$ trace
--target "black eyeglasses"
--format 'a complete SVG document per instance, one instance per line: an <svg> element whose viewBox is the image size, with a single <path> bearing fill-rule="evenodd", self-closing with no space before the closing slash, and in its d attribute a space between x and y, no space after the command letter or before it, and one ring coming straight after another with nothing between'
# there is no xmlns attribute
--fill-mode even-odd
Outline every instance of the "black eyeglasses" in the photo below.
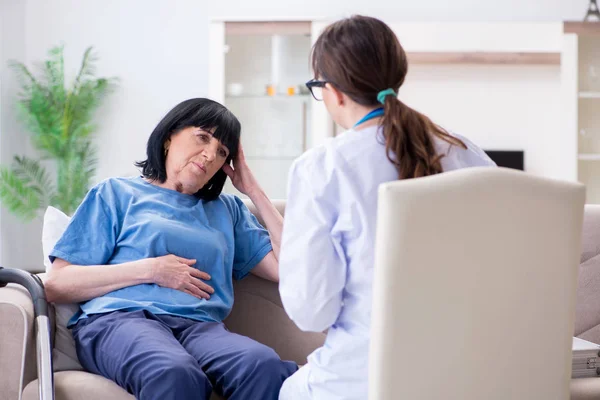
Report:
<svg viewBox="0 0 600 400"><path fill-rule="evenodd" d="M314 79L309 80L311 81L306 82L306 87L308 88L312 95L314 99L318 101L322 101L323 99L322 94L322 90L329 81L320 80Z"/></svg>

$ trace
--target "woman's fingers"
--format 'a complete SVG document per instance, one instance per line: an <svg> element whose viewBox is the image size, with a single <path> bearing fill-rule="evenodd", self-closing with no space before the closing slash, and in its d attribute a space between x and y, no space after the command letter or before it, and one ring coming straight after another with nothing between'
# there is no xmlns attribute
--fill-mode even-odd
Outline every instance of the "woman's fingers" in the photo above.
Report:
<svg viewBox="0 0 600 400"><path fill-rule="evenodd" d="M205 280L210 280L211 278L211 276L207 273L203 271L201 271L195 268L189 267L188 271L190 274L191 275L197 278Z"/></svg>
<svg viewBox="0 0 600 400"><path fill-rule="evenodd" d="M209 280L211 279L210 275L203 271L198 270L190 267L188 271L192 277L191 284L198 288L206 293L213 294L215 289L213 288L202 280Z"/></svg>
<svg viewBox="0 0 600 400"><path fill-rule="evenodd" d="M184 264L188 265L190 266L195 264L196 262L196 260L194 259L187 259L182 257L176 256L176 260L181 263Z"/></svg>
<svg viewBox="0 0 600 400"><path fill-rule="evenodd" d="M212 287L201 280L196 278L192 277L191 284L192 284L201 290L206 293L212 294L214 293L214 289Z"/></svg>
<svg viewBox="0 0 600 400"><path fill-rule="evenodd" d="M196 263L197 259L187 259L182 257L176 256L177 262L187 266L187 272L190 277L189 281L185 283L182 289L185 292L193 295L199 298L209 299L211 294L215 292L212 287L204 282L211 279L211 276L205 272L192 267L190 267Z"/></svg>
<svg viewBox="0 0 600 400"><path fill-rule="evenodd" d="M187 283L184 289L184 292L188 292L198 298L203 299L209 299L210 295L207 293L203 291L196 286L191 283Z"/></svg>
<svg viewBox="0 0 600 400"><path fill-rule="evenodd" d="M233 168L228 164L224 164L222 168L223 170L227 175L230 179L233 179L235 173L234 172Z"/></svg>
<svg viewBox="0 0 600 400"><path fill-rule="evenodd" d="M190 291L191 290L184 289L183 292L193 296L200 299L205 299L205 298L197 294Z"/></svg>

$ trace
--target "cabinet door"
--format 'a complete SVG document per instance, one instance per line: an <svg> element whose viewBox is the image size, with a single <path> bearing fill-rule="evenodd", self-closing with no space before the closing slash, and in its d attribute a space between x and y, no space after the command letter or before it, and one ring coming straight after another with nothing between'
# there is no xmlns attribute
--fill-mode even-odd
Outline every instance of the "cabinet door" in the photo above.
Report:
<svg viewBox="0 0 600 400"><path fill-rule="evenodd" d="M265 97L232 98L227 100L227 105L238 118L242 125L242 131L241 140L248 163L257 179L269 197L281 199L286 198L287 178L289 169L294 159L300 156L306 148L306 139L307 135L309 99L307 97L273 98ZM228 184L226 191L241 195Z"/></svg>

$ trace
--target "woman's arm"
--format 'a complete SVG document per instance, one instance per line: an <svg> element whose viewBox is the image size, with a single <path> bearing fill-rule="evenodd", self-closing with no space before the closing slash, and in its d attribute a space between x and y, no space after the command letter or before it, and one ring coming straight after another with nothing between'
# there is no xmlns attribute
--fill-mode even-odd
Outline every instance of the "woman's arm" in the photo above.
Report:
<svg viewBox="0 0 600 400"><path fill-rule="evenodd" d="M180 290L199 298L209 298L214 289L199 279L209 280L210 276L206 273L191 267L197 261L171 255L161 257L144 259L136 261L112 265L73 265L62 259L56 258L44 283L48 301L59 303L75 303L87 301L115 290L130 286L147 283L155 283L161 286Z"/></svg>
<svg viewBox="0 0 600 400"><path fill-rule="evenodd" d="M72 303L83 302L115 290L134 285L151 282L151 270L148 266L147 260L143 260L113 265L101 265L87 266L73 265L62 259L56 257L44 283L48 301L59 303Z"/></svg>
<svg viewBox="0 0 600 400"><path fill-rule="evenodd" d="M270 251L251 271L252 274L267 280L274 282L279 282L279 266L278 261L275 256L273 251Z"/></svg>
<svg viewBox="0 0 600 400"><path fill-rule="evenodd" d="M242 193L248 196L256 207L259 214L265 223L271 239L275 261L279 260L279 252L281 244L281 238L283 226L283 218L276 208L269 199L258 183L247 164L242 146L240 144L237 157L234 161L234 168L226 164L222 168L230 178L234 186ZM277 263L268 262L263 267L274 270L269 272L269 277L278 276ZM262 261L258 264L265 264Z"/></svg>
<svg viewBox="0 0 600 400"><path fill-rule="evenodd" d="M259 185L254 191L247 194L256 207L259 214L264 221L270 237L273 248L274 255L277 261L279 258L279 253L281 245L281 240L283 225L283 218L279 212Z"/></svg>

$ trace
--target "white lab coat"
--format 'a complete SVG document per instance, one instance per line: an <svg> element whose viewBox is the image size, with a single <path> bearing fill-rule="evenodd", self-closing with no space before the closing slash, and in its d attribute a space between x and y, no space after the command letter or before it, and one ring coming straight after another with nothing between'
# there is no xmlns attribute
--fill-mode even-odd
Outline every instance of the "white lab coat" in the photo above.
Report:
<svg viewBox="0 0 600 400"><path fill-rule="evenodd" d="M294 162L289 175L288 194L279 262L280 268L280 292L285 310L298 327L306 331L328 331L325 344L310 355L303 373L289 379L301 379L306 382L295 382L308 389L309 398L317 400L367 399L367 374L376 220L378 187L381 183L398 180L397 170L387 158L380 128L370 127L359 131L349 130L325 144L306 153ZM474 166L491 166L495 165L483 151L464 138L460 137L468 145L466 150L440 141L436 142L438 153L448 154L441 160L444 171Z"/></svg>

